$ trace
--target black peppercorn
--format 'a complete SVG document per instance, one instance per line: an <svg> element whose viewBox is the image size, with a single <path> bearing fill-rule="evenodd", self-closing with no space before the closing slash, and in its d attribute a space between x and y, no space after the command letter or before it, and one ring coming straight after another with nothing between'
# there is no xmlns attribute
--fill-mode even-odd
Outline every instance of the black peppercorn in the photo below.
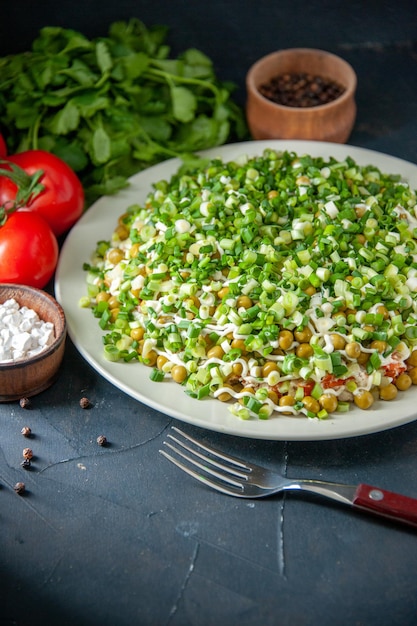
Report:
<svg viewBox="0 0 417 626"><path fill-rule="evenodd" d="M30 459L25 458L21 463L21 466L22 468L27 470L31 468L31 463Z"/></svg>
<svg viewBox="0 0 417 626"><path fill-rule="evenodd" d="M20 495L20 494L24 493L25 489L25 483L21 482L17 482L14 487L14 491L18 494Z"/></svg>
<svg viewBox="0 0 417 626"><path fill-rule="evenodd" d="M31 432L32 432L30 427L29 426L25 426L21 429L21 433L24 437L28 437L27 438L31 436Z"/></svg>
<svg viewBox="0 0 417 626"><path fill-rule="evenodd" d="M23 456L24 458L29 460L33 458L33 451L29 448L24 448L23 452Z"/></svg>
<svg viewBox="0 0 417 626"><path fill-rule="evenodd" d="M79 403L81 408L86 409L90 407L91 405L90 401L88 398L84 397L82 398L81 398Z"/></svg>
<svg viewBox="0 0 417 626"><path fill-rule="evenodd" d="M107 438L103 435L101 435L97 437L97 444L101 446L106 446L107 444Z"/></svg>
<svg viewBox="0 0 417 626"><path fill-rule="evenodd" d="M299 107L304 108L318 106L331 102L340 96L345 90L342 86L331 80L323 77L306 73L288 73L272 77L269 82L262 84L259 88L260 93L268 99L278 104L291 107Z"/></svg>

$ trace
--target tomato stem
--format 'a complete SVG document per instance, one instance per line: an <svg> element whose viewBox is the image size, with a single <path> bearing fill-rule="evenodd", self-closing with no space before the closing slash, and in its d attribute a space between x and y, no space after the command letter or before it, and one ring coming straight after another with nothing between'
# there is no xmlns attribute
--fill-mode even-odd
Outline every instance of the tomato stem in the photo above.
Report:
<svg viewBox="0 0 417 626"><path fill-rule="evenodd" d="M4 203L0 208L0 224L4 224L7 218L7 215L21 208L29 205L38 195L44 191L45 187L40 181L44 174L43 170L36 170L34 174L30 175L17 165L6 160L0 160L0 175L10 179L17 187L17 191L15 199L8 207ZM8 169L4 168L5 164Z"/></svg>

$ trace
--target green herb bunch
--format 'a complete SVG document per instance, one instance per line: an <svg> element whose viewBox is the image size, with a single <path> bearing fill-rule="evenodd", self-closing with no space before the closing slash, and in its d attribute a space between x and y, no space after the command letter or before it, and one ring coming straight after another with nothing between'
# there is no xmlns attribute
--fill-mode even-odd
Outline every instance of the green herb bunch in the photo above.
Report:
<svg viewBox="0 0 417 626"><path fill-rule="evenodd" d="M174 59L169 58L170 49L166 44L167 26L146 27L138 18L125 22L115 22L110 26L108 36L91 39L76 31L57 27L44 27L33 42L31 51L0 58L0 121L11 153L37 148L49 151L64 159L78 174L86 190L87 206L99 196L111 194L126 186L128 176L170 157L190 158L197 151L223 144L232 139L248 138L243 112L232 98L233 84L220 82L216 77L211 60L198 49L189 49Z"/></svg>

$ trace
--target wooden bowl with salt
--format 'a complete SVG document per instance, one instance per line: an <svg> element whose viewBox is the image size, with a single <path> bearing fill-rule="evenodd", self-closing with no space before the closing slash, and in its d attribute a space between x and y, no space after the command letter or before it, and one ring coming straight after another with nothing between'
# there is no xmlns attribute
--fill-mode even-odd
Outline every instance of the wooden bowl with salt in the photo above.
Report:
<svg viewBox="0 0 417 626"><path fill-rule="evenodd" d="M43 391L53 384L57 378L64 353L67 328L65 314L59 303L50 295L44 291L32 287L14 284L0 284L0 308L5 306L6 301L15 301L20 309L26 307L32 312L36 312L40 322L49 322L53 327L52 335L46 346L41 349L38 353L31 356L20 356L4 359L5 352L2 348L2 358L0 362L0 402L9 402L36 395ZM0 330L2 325L0 320Z"/></svg>

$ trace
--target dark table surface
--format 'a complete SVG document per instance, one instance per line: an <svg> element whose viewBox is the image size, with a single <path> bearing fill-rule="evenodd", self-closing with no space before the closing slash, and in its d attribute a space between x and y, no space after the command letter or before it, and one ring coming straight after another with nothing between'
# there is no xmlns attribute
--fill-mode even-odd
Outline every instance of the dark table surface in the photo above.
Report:
<svg viewBox="0 0 417 626"><path fill-rule="evenodd" d="M168 430L177 421L138 402L107 382L83 359L69 340L58 380L51 388L33 399L31 409L22 409L18 403L0 405L0 625L191 625L341 625L410 626L417 623L417 532L315 498L289 495L256 501L237 500L214 492L174 468L157 453ZM244 105L244 76L250 64L265 53L284 47L320 47L341 55L353 65L358 75L357 118L349 143L417 162L417 7L414 1L329 2L229 0L152 2L123 0L45 1L22 0L1 4L0 55L27 49L40 26L56 24L76 28L92 36L105 33L111 21L137 16L147 24L168 24L173 53L195 46L213 58L219 77L237 82L236 99ZM383 432L349 439L311 442L250 440L183 425L186 431L231 452L294 476L316 477L349 483L366 482L417 497L417 426L417 422ZM34 431L30 443L35 455L31 472L20 468L22 449L29 444L19 432L25 424ZM20 479L28 485L25 497L17 497L12 487ZM109 445L103 449L96 444L98 434L106 435ZM78 403L86 395L93 405L86 411Z"/></svg>

